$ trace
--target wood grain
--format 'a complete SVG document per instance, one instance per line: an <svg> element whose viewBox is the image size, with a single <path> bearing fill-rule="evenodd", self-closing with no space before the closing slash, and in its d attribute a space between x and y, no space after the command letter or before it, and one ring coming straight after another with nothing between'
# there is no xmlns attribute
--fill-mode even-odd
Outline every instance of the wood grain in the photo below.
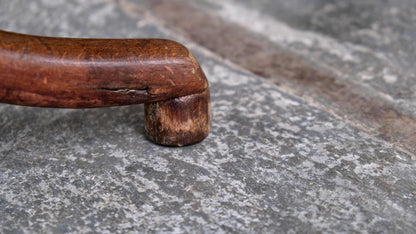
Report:
<svg viewBox="0 0 416 234"><path fill-rule="evenodd" d="M57 38L32 36L0 31L0 102L22 105L49 107L84 108L124 105L150 102L188 95L205 90L208 86L205 76L191 53L183 46L173 41L156 39L89 39Z"/></svg>
<svg viewBox="0 0 416 234"><path fill-rule="evenodd" d="M159 39L97 39L59 38L36 36L13 33L0 30L0 102L28 106L67 108L88 108L159 102L186 96L191 99L197 94L203 93L207 96L204 100L209 102L209 92L207 80L197 61L187 48L174 41ZM174 122L175 126L168 126L167 129L172 129L195 132L200 130L189 128L187 121L195 121L189 118L185 122L178 121ZM192 133L188 136L185 144L196 142L192 139ZM179 136L175 141L179 145L184 145ZM186 105L177 107L186 109L193 108ZM173 116L181 112L168 112ZM154 132L147 135L162 134L159 132ZM207 131L206 125L200 131ZM202 115L210 115L206 110ZM157 138L149 137L158 143ZM195 101L188 104L194 105ZM199 136L197 141L201 140Z"/></svg>

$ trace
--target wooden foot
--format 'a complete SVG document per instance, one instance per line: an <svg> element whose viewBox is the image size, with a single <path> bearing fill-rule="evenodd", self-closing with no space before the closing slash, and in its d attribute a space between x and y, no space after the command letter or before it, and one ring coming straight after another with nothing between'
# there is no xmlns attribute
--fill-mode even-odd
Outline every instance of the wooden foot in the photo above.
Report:
<svg viewBox="0 0 416 234"><path fill-rule="evenodd" d="M202 141L210 132L211 115L210 106L210 96L209 89L203 90L203 92L186 96L171 99L162 101L149 103L145 104L145 125L146 135L153 141L158 144L170 146L181 146L193 144Z"/></svg>
<svg viewBox="0 0 416 234"><path fill-rule="evenodd" d="M210 110L208 82L201 68L193 55L187 48L180 44L169 40L159 39L85 39L44 37L12 33L0 30L0 102L19 105L61 108L90 108L115 106L145 103L145 126L148 137L158 144L172 146L181 146L195 143L204 139L210 131Z"/></svg>

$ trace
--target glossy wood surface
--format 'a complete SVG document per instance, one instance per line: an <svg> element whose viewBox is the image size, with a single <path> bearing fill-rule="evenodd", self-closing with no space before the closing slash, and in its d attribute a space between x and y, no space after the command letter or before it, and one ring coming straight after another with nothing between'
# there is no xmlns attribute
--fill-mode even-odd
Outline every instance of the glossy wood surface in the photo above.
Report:
<svg viewBox="0 0 416 234"><path fill-rule="evenodd" d="M169 40L155 39L92 39L58 38L36 36L19 34L0 30L0 102L28 106L66 108L88 108L114 106L145 103L145 128L148 138L159 144L173 146L180 146L192 144L201 141L209 134L211 121L210 98L208 83L205 76L198 63L190 52L182 45Z"/></svg>
<svg viewBox="0 0 416 234"><path fill-rule="evenodd" d="M21 105L49 107L82 108L113 106L153 102L200 92L209 87L206 79L196 60L184 46L170 40L152 39L91 39L57 38L36 36L0 31L0 102Z"/></svg>

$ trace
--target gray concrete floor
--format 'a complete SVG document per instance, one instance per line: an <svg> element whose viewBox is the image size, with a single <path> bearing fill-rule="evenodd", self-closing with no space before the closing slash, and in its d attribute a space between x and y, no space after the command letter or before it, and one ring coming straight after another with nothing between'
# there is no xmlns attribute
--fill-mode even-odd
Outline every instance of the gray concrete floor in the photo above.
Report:
<svg viewBox="0 0 416 234"><path fill-rule="evenodd" d="M272 1L157 0L127 1L94 0L90 1L24 0L0 1L0 29L47 36L141 38L167 38L179 41L191 49L201 63L211 85L213 119L212 134L200 144L179 148L164 147L152 144L144 137L142 105L83 110L36 108L0 104L0 230L4 233L83 233L88 232L111 233L143 232L270 233L362 232L367 233L416 233L416 131L416 83L414 61L416 57L416 49L414 44L416 7L413 1L332 1L320 0Z"/></svg>

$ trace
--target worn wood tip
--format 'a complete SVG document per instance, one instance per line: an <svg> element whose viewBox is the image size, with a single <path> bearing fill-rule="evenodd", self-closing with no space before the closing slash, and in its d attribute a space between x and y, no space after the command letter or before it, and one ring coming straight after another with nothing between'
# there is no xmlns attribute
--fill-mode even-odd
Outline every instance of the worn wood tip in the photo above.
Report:
<svg viewBox="0 0 416 234"><path fill-rule="evenodd" d="M208 88L200 93L190 95L157 102L154 102L145 104L145 129L147 137L157 144L169 146L184 146L200 142L209 134L211 126L210 93Z"/></svg>

